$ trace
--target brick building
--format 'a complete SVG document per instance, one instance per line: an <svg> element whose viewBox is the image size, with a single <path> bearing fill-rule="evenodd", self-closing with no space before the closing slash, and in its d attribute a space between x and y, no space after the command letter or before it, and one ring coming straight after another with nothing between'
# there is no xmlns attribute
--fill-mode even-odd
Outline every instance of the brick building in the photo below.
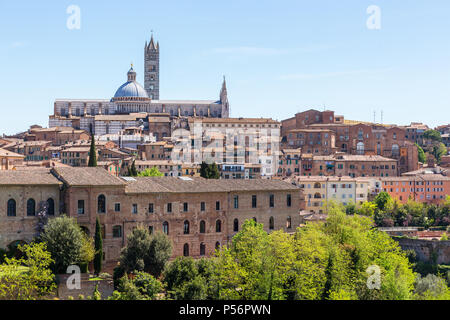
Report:
<svg viewBox="0 0 450 320"><path fill-rule="evenodd" d="M322 129L295 129L288 132L287 137L287 148L301 148L305 153L323 155L327 155L332 154L337 151L335 144L336 137L334 132L332 130Z"/></svg>
<svg viewBox="0 0 450 320"><path fill-rule="evenodd" d="M88 132L84 130L78 130L71 127L55 127L51 128L32 128L25 134L24 141L51 141L52 146L58 146L66 144L66 143L78 140L89 140L90 136Z"/></svg>
<svg viewBox="0 0 450 320"><path fill-rule="evenodd" d="M382 186L383 190L391 195L391 197L396 199L405 204L410 199L419 202L432 204L437 204L443 202L450 193L450 177L426 171L423 173L408 175L404 175L400 177L394 177L382 178Z"/></svg>
<svg viewBox="0 0 450 320"><path fill-rule="evenodd" d="M10 171L0 171L0 180L0 247L5 248L9 243L22 240L29 241L33 238L37 221L36 214L37 206L42 200L51 203L52 215L63 213L76 218L78 222L87 233L93 236L97 216L103 226L105 262L110 263L117 261L121 249L126 243L126 238L137 225L144 225L150 232L161 231L168 234L174 245L173 257L184 255L198 257L211 254L217 246L226 245L247 219L254 219L263 224L266 231L278 230L293 231L300 225L299 207L300 195L298 188L282 181L260 180L208 180L200 178L152 177L124 178L115 177L102 168L55 168L50 170Z"/></svg>

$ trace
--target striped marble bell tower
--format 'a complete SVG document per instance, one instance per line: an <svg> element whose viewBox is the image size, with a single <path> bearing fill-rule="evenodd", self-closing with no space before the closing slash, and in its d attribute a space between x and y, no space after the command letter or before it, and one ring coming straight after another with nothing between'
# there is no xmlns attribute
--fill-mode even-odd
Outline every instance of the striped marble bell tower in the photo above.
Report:
<svg viewBox="0 0 450 320"><path fill-rule="evenodd" d="M160 73L159 66L159 42L157 42L155 46L153 35L152 36L150 42L145 44L144 65L145 69L144 74L144 87L149 97L153 100L159 100L159 77Z"/></svg>

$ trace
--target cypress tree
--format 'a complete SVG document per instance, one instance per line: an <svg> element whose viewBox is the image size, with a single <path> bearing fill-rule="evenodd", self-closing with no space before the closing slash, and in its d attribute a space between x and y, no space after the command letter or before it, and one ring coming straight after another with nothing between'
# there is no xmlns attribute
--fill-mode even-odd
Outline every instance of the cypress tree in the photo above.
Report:
<svg viewBox="0 0 450 320"><path fill-rule="evenodd" d="M100 273L102 268L103 252L102 238L100 222L97 216L96 222L95 237L95 247L94 266L94 270L95 274L99 274Z"/></svg>
<svg viewBox="0 0 450 320"><path fill-rule="evenodd" d="M133 160L131 168L130 176L136 177L137 175L138 177L138 173L135 165L135 160Z"/></svg>
<svg viewBox="0 0 450 320"><path fill-rule="evenodd" d="M210 171L209 175L209 179L219 179L220 177L220 173L217 165L215 162L211 164L210 167L209 171Z"/></svg>
<svg viewBox="0 0 450 320"><path fill-rule="evenodd" d="M91 140L91 144L90 148L89 157L88 167L97 167L97 156L96 152L95 139L93 134L92 133Z"/></svg>

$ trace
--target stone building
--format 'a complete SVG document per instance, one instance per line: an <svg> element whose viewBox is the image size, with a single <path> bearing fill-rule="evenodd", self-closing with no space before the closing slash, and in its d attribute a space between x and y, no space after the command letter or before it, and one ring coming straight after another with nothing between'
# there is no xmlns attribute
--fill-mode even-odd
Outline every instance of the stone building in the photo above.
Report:
<svg viewBox="0 0 450 320"><path fill-rule="evenodd" d="M48 216L57 215L60 211L60 188L63 183L53 176L48 169L34 169L32 170L0 171L0 248L5 248L10 244L19 241L31 241L36 235L36 230L37 220L36 215L42 202L47 202L49 206Z"/></svg>
<svg viewBox="0 0 450 320"><path fill-rule="evenodd" d="M187 255L197 257L211 254L216 247L228 244L233 236L247 219L253 219L264 224L264 229L268 232L281 229L293 232L300 223L298 211L300 198L298 188L282 181L258 180L208 180L200 178L150 177L120 178L110 174L102 168L56 168L49 170L13 171L0 171L0 202L4 204L0 206L0 247L6 247L9 243L20 240L30 241L33 237L37 221L36 214L38 204L42 201L47 201L51 206L51 216L63 213L75 218L85 231L92 236L95 230L95 221L98 216L104 231L104 239L105 263L116 262L121 249L126 243L126 238L137 225L144 225L150 232L161 231L168 234L174 245L173 256Z"/></svg>

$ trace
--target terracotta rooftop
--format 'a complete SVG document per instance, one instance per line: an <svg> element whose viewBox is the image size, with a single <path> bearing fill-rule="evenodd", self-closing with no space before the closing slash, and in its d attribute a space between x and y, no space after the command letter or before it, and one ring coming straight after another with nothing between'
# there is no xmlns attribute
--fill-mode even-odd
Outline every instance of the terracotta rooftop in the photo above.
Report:
<svg viewBox="0 0 450 320"><path fill-rule="evenodd" d="M256 179L252 180L227 180L223 179L219 180L211 179L206 179L195 177L184 179L173 177L138 177L127 182L126 193L152 193L163 192L178 193L219 192L248 191L282 191L280 190L297 192L299 190L296 187L283 181L275 180Z"/></svg>
<svg viewBox="0 0 450 320"><path fill-rule="evenodd" d="M68 168L55 168L52 170L62 181L66 183L70 186L119 186L125 184L123 180L108 173L104 168L100 167L72 167Z"/></svg>
<svg viewBox="0 0 450 320"><path fill-rule="evenodd" d="M190 117L188 121L191 122L197 121L205 123L252 123L261 124L259 123L266 124L279 124L280 122L272 119L270 118L217 118L197 117Z"/></svg>
<svg viewBox="0 0 450 320"><path fill-rule="evenodd" d="M62 183L51 174L49 169L36 168L32 170L0 170L0 185L61 185Z"/></svg>
<svg viewBox="0 0 450 320"><path fill-rule="evenodd" d="M0 157L4 157L19 158L25 158L25 156L3 149L0 148Z"/></svg>

